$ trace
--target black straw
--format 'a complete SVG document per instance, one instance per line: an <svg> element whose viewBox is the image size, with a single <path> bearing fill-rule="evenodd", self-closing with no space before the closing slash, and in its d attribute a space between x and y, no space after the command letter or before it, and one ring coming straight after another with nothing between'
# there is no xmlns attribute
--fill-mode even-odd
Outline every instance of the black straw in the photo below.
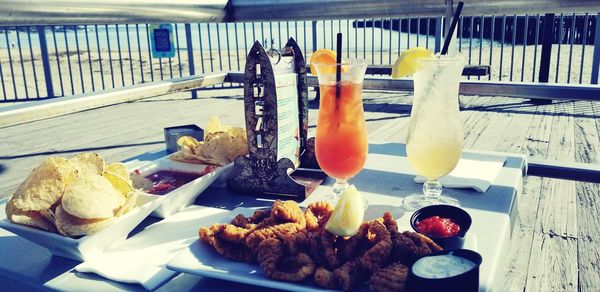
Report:
<svg viewBox="0 0 600 292"><path fill-rule="evenodd" d="M339 98L341 89L340 87L341 77L341 73L342 53L342 33L337 33L337 46L336 51L337 49L336 56L336 98Z"/></svg>
<svg viewBox="0 0 600 292"><path fill-rule="evenodd" d="M443 47L441 53L442 55L446 55L448 51L448 48L452 39L455 30L464 4L461 0L458 4L449 29L448 33L445 38Z"/></svg>

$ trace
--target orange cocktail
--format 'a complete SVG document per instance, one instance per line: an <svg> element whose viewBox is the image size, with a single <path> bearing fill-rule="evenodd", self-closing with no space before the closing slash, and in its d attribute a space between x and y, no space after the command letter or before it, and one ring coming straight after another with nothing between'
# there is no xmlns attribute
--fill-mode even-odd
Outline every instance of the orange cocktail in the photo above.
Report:
<svg viewBox="0 0 600 292"><path fill-rule="evenodd" d="M348 186L347 180L360 172L364 165L368 154L368 146L362 99L362 85L366 67L366 61L352 60L344 64L328 63L314 63L317 72L320 88L320 105L315 144L316 156L318 163L325 173L336 179L333 189L334 193L333 200L338 199Z"/></svg>
<svg viewBox="0 0 600 292"><path fill-rule="evenodd" d="M362 100L362 83L354 83L349 81L340 83L340 96L336 99L336 85L320 85L320 104L316 138L316 154L320 167L329 175L335 178L347 179L356 175L364 167L368 151L368 147Z"/></svg>

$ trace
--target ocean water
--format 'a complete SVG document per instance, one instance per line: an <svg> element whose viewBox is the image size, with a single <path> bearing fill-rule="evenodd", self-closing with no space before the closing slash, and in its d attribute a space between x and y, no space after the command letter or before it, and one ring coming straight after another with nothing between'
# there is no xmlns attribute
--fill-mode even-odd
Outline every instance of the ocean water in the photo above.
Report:
<svg viewBox="0 0 600 292"><path fill-rule="evenodd" d="M192 45L194 50L213 51L235 51L235 47L245 52L251 47L255 40L261 42L266 48L270 48L272 39L275 48L281 48L289 37L293 37L304 52L312 51L313 47L334 49L336 32L342 32L344 36L343 48L344 54L351 57L368 58L370 53L377 59L376 53L381 52L395 53L415 46L428 47L433 50L435 46L435 37L394 31L379 28L365 27L352 27L352 21L335 21L318 21L315 32L310 21L286 22L224 23L210 23L192 24ZM55 27L55 32L47 28L46 35L49 50L52 54L56 48L61 51L67 48L71 51L76 51L78 45L80 50L85 51L89 47L93 52L99 48L105 50L110 46L111 50L129 50L136 51L140 49L147 52L149 43L146 24L139 25L119 25L117 30L116 25L81 26L76 30L70 29L64 30L60 27ZM34 49L34 53L38 52L40 46L37 32L33 31L28 35L26 31L11 31L0 33L0 48L17 47L20 41L22 49L28 49L30 45ZM174 34L176 46L179 50L186 50L185 31L183 24L178 24ZM471 46L479 46L479 39L473 39ZM313 33L316 33L316 45L313 46ZM484 40L482 45L489 46L491 41ZM463 40L463 47L469 45L468 40ZM494 46L499 45L494 42Z"/></svg>

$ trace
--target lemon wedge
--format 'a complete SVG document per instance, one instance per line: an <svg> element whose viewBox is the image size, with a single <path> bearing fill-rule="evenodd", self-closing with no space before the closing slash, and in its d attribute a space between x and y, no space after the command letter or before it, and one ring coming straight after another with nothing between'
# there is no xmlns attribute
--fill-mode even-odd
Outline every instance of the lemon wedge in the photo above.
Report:
<svg viewBox="0 0 600 292"><path fill-rule="evenodd" d="M357 233L364 219L364 204L361 196L354 185L350 185L341 196L336 205L332 214L325 227L328 231L338 236L352 236Z"/></svg>
<svg viewBox="0 0 600 292"><path fill-rule="evenodd" d="M416 47L403 51L395 62L392 68L392 72L391 77L394 79L413 75L419 67L417 60L421 58L433 58L434 54L433 52L425 48L420 47Z"/></svg>

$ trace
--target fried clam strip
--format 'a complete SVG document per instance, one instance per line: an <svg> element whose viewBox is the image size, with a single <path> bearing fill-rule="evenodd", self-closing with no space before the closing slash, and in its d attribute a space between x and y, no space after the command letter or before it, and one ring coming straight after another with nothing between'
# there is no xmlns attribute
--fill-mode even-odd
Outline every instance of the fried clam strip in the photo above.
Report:
<svg viewBox="0 0 600 292"><path fill-rule="evenodd" d="M404 264L410 266L419 258L434 252L442 250L442 248L427 237L418 233L409 231L406 231L402 233L398 232L393 239L393 249L391 257L392 261L399 261Z"/></svg>
<svg viewBox="0 0 600 292"><path fill-rule="evenodd" d="M378 221L371 221L369 224L368 238L372 245L364 254L357 259L362 267L372 272L377 269L385 265L385 263L392 251L392 242L390 234L385 225Z"/></svg>
<svg viewBox="0 0 600 292"><path fill-rule="evenodd" d="M317 230L319 231L309 233L309 253L318 264L325 267L329 269L334 269L340 266L342 263L338 248L337 247L337 236L331 233L325 229L322 228Z"/></svg>
<svg viewBox="0 0 600 292"><path fill-rule="evenodd" d="M216 252L228 259L236 261L248 262L251 263L255 261L254 253L244 244L245 234L249 231L229 224L216 224L208 228L204 227L200 228L199 233L200 239L214 248Z"/></svg>
<svg viewBox="0 0 600 292"><path fill-rule="evenodd" d="M257 259L265 274L272 279L294 282L300 282L314 274L315 265L310 256L305 253L299 253L292 255L285 255L285 250L283 242L276 238L268 238L259 243L258 250Z"/></svg>
<svg viewBox="0 0 600 292"><path fill-rule="evenodd" d="M369 282L369 287L371 291L376 292L402 292L406 290L406 284L409 271L408 267L398 262L389 265L383 268L376 270L372 275Z"/></svg>
<svg viewBox="0 0 600 292"><path fill-rule="evenodd" d="M246 235L246 244L251 250L255 251L260 243L266 239L271 238L277 238L283 241L287 244L291 244L295 242L290 239L297 233L306 231L306 221L304 213L295 201L284 201L278 200L274 203L269 217L263 220Z"/></svg>
<svg viewBox="0 0 600 292"><path fill-rule="evenodd" d="M270 208L269 210L256 210L251 217L246 217L242 214L238 214L230 223L236 226L248 229L252 229L254 228L260 223L266 219L270 217L271 212Z"/></svg>
<svg viewBox="0 0 600 292"><path fill-rule="evenodd" d="M306 226L307 230L312 231L316 231L320 228L323 228L326 223L331 215L334 209L332 205L326 202L320 201L309 204L307 208L305 213L306 221Z"/></svg>

